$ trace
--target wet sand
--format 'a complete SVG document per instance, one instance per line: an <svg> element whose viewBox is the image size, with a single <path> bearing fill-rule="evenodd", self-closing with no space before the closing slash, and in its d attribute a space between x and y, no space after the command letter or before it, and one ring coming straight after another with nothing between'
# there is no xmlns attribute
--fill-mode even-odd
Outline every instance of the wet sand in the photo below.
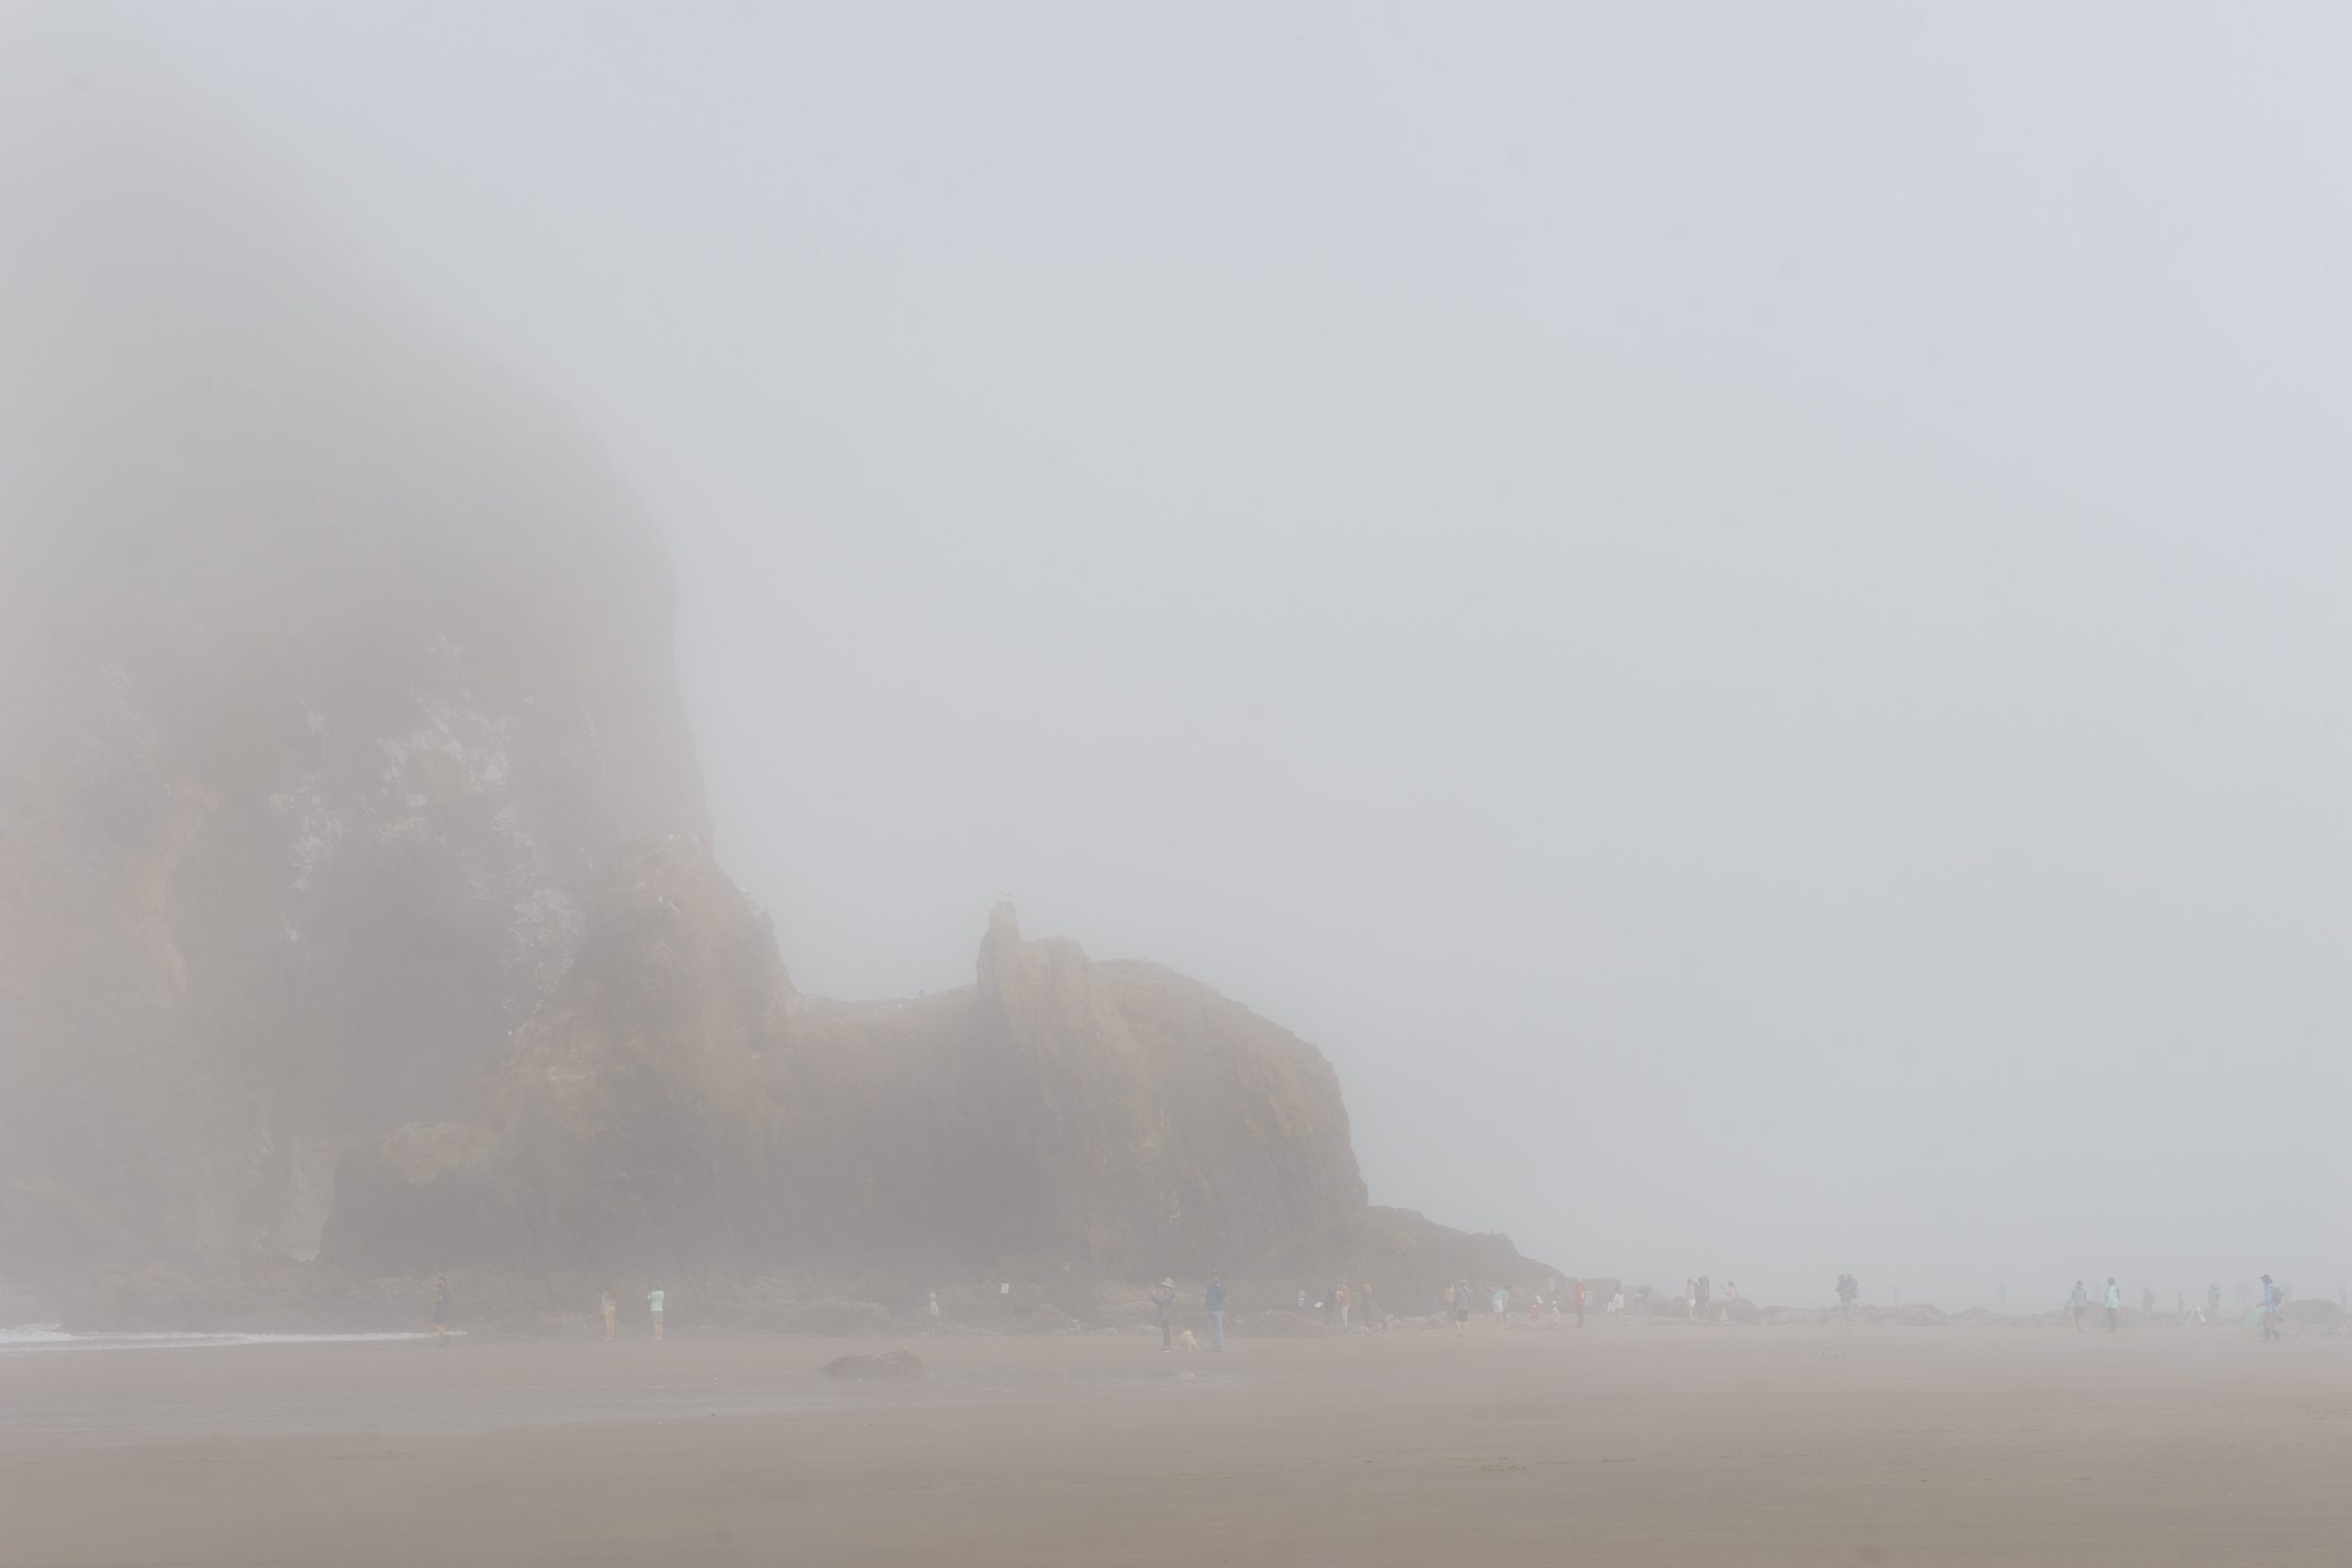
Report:
<svg viewBox="0 0 2352 1568"><path fill-rule="evenodd" d="M2148 1329L2114 1337L2036 1329L1718 1330L1595 1325L1583 1332L1494 1331L1233 1344L1225 1355L1164 1355L1144 1338L908 1340L936 1374L922 1385L837 1385L813 1368L856 1345L803 1339L349 1345L0 1356L0 1562L15 1565L718 1564L1320 1565L1670 1564L2337 1564L2352 1562L2352 1340L2260 1343L2251 1333Z"/></svg>

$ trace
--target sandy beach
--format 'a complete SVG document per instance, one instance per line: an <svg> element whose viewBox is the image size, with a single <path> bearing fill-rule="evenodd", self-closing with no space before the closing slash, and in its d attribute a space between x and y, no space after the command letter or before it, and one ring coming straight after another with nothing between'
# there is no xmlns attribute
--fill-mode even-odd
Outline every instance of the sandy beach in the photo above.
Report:
<svg viewBox="0 0 2352 1568"><path fill-rule="evenodd" d="M1703 1331L1668 1326L1540 1333L1480 1326L1466 1341L1427 1331L1329 1340L1235 1342L1225 1355L1165 1355L1148 1338L949 1338L911 1342L933 1373L919 1385L839 1384L813 1369L860 1344L799 1339L338 1345L0 1357L0 1562L29 1565L901 1563L1387 1564L1561 1562L1794 1564L2343 1562L2352 1549L2352 1356L2340 1339L2261 1344L2240 1332L2150 1330L2111 1337L2041 1330Z"/></svg>

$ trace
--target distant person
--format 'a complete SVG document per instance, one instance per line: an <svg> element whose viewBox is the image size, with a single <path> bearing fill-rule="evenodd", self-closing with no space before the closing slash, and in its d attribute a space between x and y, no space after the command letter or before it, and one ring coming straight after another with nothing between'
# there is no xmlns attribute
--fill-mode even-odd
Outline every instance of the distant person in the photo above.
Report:
<svg viewBox="0 0 2352 1568"><path fill-rule="evenodd" d="M1471 1313L1472 1294L1466 1281L1458 1280L1451 1291L1453 1317L1458 1338L1464 1336Z"/></svg>
<svg viewBox="0 0 2352 1568"><path fill-rule="evenodd" d="M2263 1339L2267 1342L2281 1338L2279 1327L2279 1312L2283 1300L2283 1291L2266 1274L2261 1277L2262 1286L2260 1307Z"/></svg>
<svg viewBox="0 0 2352 1568"><path fill-rule="evenodd" d="M1711 1280L1709 1276L1700 1276L1696 1281L1694 1305L1692 1315L1693 1321L1704 1321L1713 1293Z"/></svg>
<svg viewBox="0 0 2352 1568"><path fill-rule="evenodd" d="M2106 1283L2103 1298L2107 1332L2112 1334L2118 1332L2120 1319L2120 1291L2115 1277L2110 1276Z"/></svg>
<svg viewBox="0 0 2352 1568"><path fill-rule="evenodd" d="M1348 1285L1343 1282L1335 1288L1335 1300L1340 1327L1345 1331L1351 1325L1351 1314L1352 1303L1352 1294Z"/></svg>
<svg viewBox="0 0 2352 1568"><path fill-rule="evenodd" d="M2089 1302L2085 1281L2077 1280L2068 1302L2068 1308L2074 1317L2075 1329L2079 1334L2084 1328L2084 1316L2088 1309Z"/></svg>
<svg viewBox="0 0 2352 1568"><path fill-rule="evenodd" d="M1561 1297L1555 1292L1550 1299L1550 1320L1549 1326L1555 1330L1563 1326L1563 1315Z"/></svg>
<svg viewBox="0 0 2352 1568"><path fill-rule="evenodd" d="M1695 1321L1698 1308L1698 1293L1695 1280L1687 1278L1683 1294L1686 1309L1686 1316L1690 1319Z"/></svg>
<svg viewBox="0 0 2352 1568"><path fill-rule="evenodd" d="M649 1292L648 1299L652 1328L652 1337L657 1342L663 1338L665 1292L658 1285Z"/></svg>
<svg viewBox="0 0 2352 1568"><path fill-rule="evenodd" d="M1491 1307L1498 1328L1506 1326L1510 1296L1508 1286L1498 1286L1491 1297Z"/></svg>
<svg viewBox="0 0 2352 1568"><path fill-rule="evenodd" d="M1369 1329L1385 1332L1386 1326L1385 1318L1374 1300L1373 1292L1368 1282L1359 1281L1355 1287L1355 1303L1358 1320Z"/></svg>
<svg viewBox="0 0 2352 1568"><path fill-rule="evenodd" d="M2143 1287L2142 1311L2143 1315L2152 1317L2154 1314L2156 1306L2156 1298L2152 1287Z"/></svg>
<svg viewBox="0 0 2352 1568"><path fill-rule="evenodd" d="M931 1336L937 1337L941 1327L941 1306L936 1290L928 1292L926 1311L928 1322L928 1331Z"/></svg>
<svg viewBox="0 0 2352 1568"><path fill-rule="evenodd" d="M2207 1296L2207 1314L2210 1318L2218 1318L2221 1310L2222 1292L2217 1282L2209 1282Z"/></svg>
<svg viewBox="0 0 2352 1568"><path fill-rule="evenodd" d="M1164 1353L1172 1349L1173 1340L1172 1313L1177 1295L1174 1280L1170 1277L1162 1280L1151 1294L1150 1299L1157 1311L1159 1325L1162 1333Z"/></svg>
<svg viewBox="0 0 2352 1568"><path fill-rule="evenodd" d="M1221 1353L1225 1344L1225 1326L1227 1290L1220 1274L1213 1272L1204 1295L1204 1305L1209 1320L1212 1351Z"/></svg>
<svg viewBox="0 0 2352 1568"><path fill-rule="evenodd" d="M1735 1324L1738 1295L1736 1282L1727 1280L1721 1320L1725 1326Z"/></svg>
<svg viewBox="0 0 2352 1568"><path fill-rule="evenodd" d="M448 1337L448 1321L450 1307L450 1290L446 1275L435 1277L433 1314L433 1324L440 1343L446 1345Z"/></svg>
<svg viewBox="0 0 2352 1568"><path fill-rule="evenodd" d="M601 1294L601 1312L605 1339L610 1342L616 1338L617 1301L615 1288L609 1281L603 1289Z"/></svg>
<svg viewBox="0 0 2352 1568"><path fill-rule="evenodd" d="M1579 1331L1585 1325L1585 1314L1588 1296L1588 1289L1585 1280L1580 1277L1572 1280L1575 1325Z"/></svg>

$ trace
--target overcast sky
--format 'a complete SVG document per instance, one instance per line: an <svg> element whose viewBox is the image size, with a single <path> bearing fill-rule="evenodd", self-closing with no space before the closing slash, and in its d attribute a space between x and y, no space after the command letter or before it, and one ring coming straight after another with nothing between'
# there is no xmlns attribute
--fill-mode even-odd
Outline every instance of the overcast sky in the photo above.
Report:
<svg viewBox="0 0 2352 1568"><path fill-rule="evenodd" d="M2349 670L2352 17L2333 6L148 6L120 17L441 310L583 412L669 531L681 570L681 663L726 865L769 907L803 988L872 997L967 982L989 905L1010 893L1028 931L1181 967L1308 1037L1338 1064L1372 1193L1578 1268L1674 1284L1701 1270L1772 1300L1819 1300L1851 1269L1869 1296L2052 1306L2079 1275L2197 1292L2268 1272L2330 1295L2352 1270L2345 1036L2352 894Z"/></svg>

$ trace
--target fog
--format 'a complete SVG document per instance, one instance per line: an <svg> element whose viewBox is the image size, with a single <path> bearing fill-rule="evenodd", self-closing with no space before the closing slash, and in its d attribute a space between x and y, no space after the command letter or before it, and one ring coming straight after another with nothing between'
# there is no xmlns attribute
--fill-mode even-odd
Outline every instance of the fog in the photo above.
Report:
<svg viewBox="0 0 2352 1568"><path fill-rule="evenodd" d="M1849 1269L1869 1298L2053 1308L2080 1276L2193 1294L2267 1273L2331 1297L2345 1277L2347 793L2346 266L2347 20L2330 8L2151 5L1106 7L133 5L98 21L190 85L435 310L582 412L668 532L680 575L679 656L722 862L772 911L797 984L849 998L966 984L989 906L1012 896L1026 930L1182 969L1317 1043L1337 1065L1372 1198L1511 1238L1536 1258L1669 1286L1702 1271L1766 1301L1819 1302Z"/></svg>

